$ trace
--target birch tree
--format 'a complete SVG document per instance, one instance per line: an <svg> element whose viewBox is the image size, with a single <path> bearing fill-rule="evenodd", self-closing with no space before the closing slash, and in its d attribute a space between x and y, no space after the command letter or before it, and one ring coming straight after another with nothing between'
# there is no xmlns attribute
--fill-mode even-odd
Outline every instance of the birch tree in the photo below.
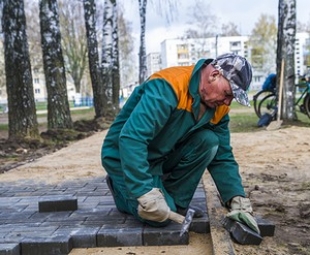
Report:
<svg viewBox="0 0 310 255"><path fill-rule="evenodd" d="M41 45L40 25L39 16L39 6L37 2L30 1L28 0L25 4L25 11L27 23L27 33L29 45L29 51L32 68L35 69L39 70L43 72L42 52Z"/></svg>
<svg viewBox="0 0 310 255"><path fill-rule="evenodd" d="M279 85L280 76L281 72L281 63L283 59L285 61L284 74L283 99L282 110L282 118L288 120L293 120L297 118L294 104L295 98L295 74L294 55L295 47L296 25L296 0L279 0L278 13L279 17L278 32L277 59L277 72L278 76L277 83Z"/></svg>
<svg viewBox="0 0 310 255"><path fill-rule="evenodd" d="M37 120L33 89L31 69L26 31L26 21L24 9L24 0L4 0L3 5L2 28L4 36L5 67L6 79L6 86L7 90L9 111L8 115L9 127L9 140L14 140L30 138L39 139L38 123Z"/></svg>
<svg viewBox="0 0 310 255"><path fill-rule="evenodd" d="M102 66L102 74L104 78L104 82L109 103L112 104L114 109L118 110L119 106L119 90L120 86L119 73L118 35L118 13L117 7L116 0L105 0L104 5L103 29L102 52L102 56L101 60Z"/></svg>
<svg viewBox="0 0 310 255"><path fill-rule="evenodd" d="M240 34L238 26L235 23L231 22L227 22L229 23L223 24L222 25L221 31L222 29L221 35L226 36L241 36L241 32Z"/></svg>
<svg viewBox="0 0 310 255"><path fill-rule="evenodd" d="M112 57L113 51L112 33L113 29L113 5L111 1L109 0L105 0L104 3L103 24L102 31L102 51L101 59L102 75L104 79L104 85L109 102L110 103L112 103L112 93L113 89L112 82L112 61L113 55Z"/></svg>
<svg viewBox="0 0 310 255"><path fill-rule="evenodd" d="M95 0L86 0L82 3L84 3L84 13L86 32L88 50L88 54L90 74L92 84L94 99L95 119L102 117L108 116L107 97L105 92L105 88L103 84L103 78L101 74L101 66L99 60L98 45L96 27L96 7Z"/></svg>
<svg viewBox="0 0 310 255"><path fill-rule="evenodd" d="M140 27L140 36L139 59L139 83L141 84L146 78L147 72L146 53L145 36L146 24L147 0L138 0L139 2ZM149 0L149 1L155 8L157 12L158 13L164 16L168 22L173 19L174 19L174 14L177 13L177 1L175 0L159 0L155 1Z"/></svg>
<svg viewBox="0 0 310 255"><path fill-rule="evenodd" d="M129 22L125 20L123 12L121 10L118 16L118 21L119 27L118 25L119 39L119 51L120 77L121 83L127 85L136 80L137 75L138 71L133 63L135 62L134 47L134 38L132 34L132 24Z"/></svg>
<svg viewBox="0 0 310 255"><path fill-rule="evenodd" d="M274 73L276 70L276 65L277 33L277 28L275 18L274 16L265 14L261 14L252 31L249 39L249 43L251 50L251 62L254 68L260 71L265 74Z"/></svg>
<svg viewBox="0 0 310 255"><path fill-rule="evenodd" d="M141 84L147 77L147 72L146 53L145 37L146 23L146 14L147 0L139 0L139 5L140 25L140 37L139 56L139 83Z"/></svg>
<svg viewBox="0 0 310 255"><path fill-rule="evenodd" d="M193 4L189 9L188 11L190 19L189 18L189 23L192 27L186 31L185 34L188 38L202 38L215 37L218 33L219 35L219 22L217 22L221 19L215 15L212 11L212 10L209 3L208 5L207 2L202 0L196 0Z"/></svg>
<svg viewBox="0 0 310 255"><path fill-rule="evenodd" d="M112 19L113 19L112 26L112 63L111 61L112 67L112 84L113 88L112 93L112 103L114 107L114 108L118 109L119 108L119 104L120 78L120 73L119 54L119 50L118 21L118 13L116 0L110 0L112 4L113 7L112 12L113 12Z"/></svg>
<svg viewBox="0 0 310 255"><path fill-rule="evenodd" d="M4 58L0 58L0 96L2 93L6 93L6 88L5 71L5 67ZM3 28L3 27L2 24L3 5L3 1L0 1L0 27ZM0 49L1 52L4 52L3 38L1 38ZM2 33L3 31L3 29L2 28Z"/></svg>
<svg viewBox="0 0 310 255"><path fill-rule="evenodd" d="M6 85L5 72L5 67L4 58L0 58L0 96L2 93L6 93L6 87L5 89ZM3 52L4 52L4 46L2 42L2 41L1 39L0 47L0 51Z"/></svg>
<svg viewBox="0 0 310 255"><path fill-rule="evenodd" d="M40 0L40 18L41 40L43 55L43 62L48 98L48 129L63 129L72 128L73 125L70 112L68 99L67 95L67 91L65 70L61 44L61 36L59 26L58 4L56 0Z"/></svg>
<svg viewBox="0 0 310 255"><path fill-rule="evenodd" d="M83 4L78 1L61 0L59 1L60 19L60 26L62 37L62 45L65 61L66 71L69 73L73 80L77 94L81 92L81 82L86 70L87 64L87 44L86 39L85 24L81 16L83 17Z"/></svg>

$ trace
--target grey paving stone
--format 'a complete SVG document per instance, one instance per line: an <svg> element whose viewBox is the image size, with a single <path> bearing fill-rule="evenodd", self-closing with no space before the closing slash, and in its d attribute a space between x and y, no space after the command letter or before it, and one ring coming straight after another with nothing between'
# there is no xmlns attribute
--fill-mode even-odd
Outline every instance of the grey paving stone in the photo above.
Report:
<svg viewBox="0 0 310 255"><path fill-rule="evenodd" d="M207 214L205 214L204 217L200 218L194 218L190 226L189 230L193 232L200 233L210 233L210 227L209 218Z"/></svg>
<svg viewBox="0 0 310 255"><path fill-rule="evenodd" d="M22 255L67 255L72 249L72 242L70 237L58 235L59 236L54 236L46 238L30 238L30 237L22 242L21 247L22 251Z"/></svg>
<svg viewBox="0 0 310 255"><path fill-rule="evenodd" d="M11 198L4 197L0 197L0 208L2 208L8 206L9 206L18 202L22 199L21 198L15 197L9 197Z"/></svg>
<svg viewBox="0 0 310 255"><path fill-rule="evenodd" d="M78 206L77 202L77 198L73 197L72 198L68 198L60 196L58 196L56 197L50 198L39 201L38 205L39 211L40 212L46 212L65 211L72 211L77 210Z"/></svg>
<svg viewBox="0 0 310 255"><path fill-rule="evenodd" d="M7 244L12 243L19 245L19 255L29 254L34 255L56 255L68 254L72 247L81 248L104 246L159 245L165 244L170 245L188 243L188 232L181 239L179 235L181 225L175 223L165 228L153 228L145 226L131 215L121 213L117 210L112 196L103 177L85 180L69 182L61 185L48 185L44 183L25 182L4 183L0 188L0 239ZM68 211L59 211L39 212L38 207L39 201L48 201L55 199L77 198L78 210ZM207 214L202 219L194 219L189 231L204 233L208 226ZM200 185L195 193L193 200L194 205L205 206L205 196L204 191Z"/></svg>
<svg viewBox="0 0 310 255"><path fill-rule="evenodd" d="M165 227L155 228L156 227L146 226L145 227L143 231L143 245L148 246L170 245L188 245L189 241L189 237L188 232L185 232L181 237L180 235L180 231L182 226L183 225L172 222L172 223Z"/></svg>
<svg viewBox="0 0 310 255"><path fill-rule="evenodd" d="M11 230L4 238L6 242L14 242L18 241L23 242L24 239L32 238L35 239L49 239L58 228L58 226L48 226L40 227L42 226L32 227L26 226L16 225L14 229L11 229Z"/></svg>
<svg viewBox="0 0 310 255"><path fill-rule="evenodd" d="M97 236L97 246L100 247L106 247L127 246L142 246L143 244L142 236L143 226L137 227L131 227L127 225L129 224L125 224L123 225L116 226L110 225L106 225L104 226L98 231Z"/></svg>
<svg viewBox="0 0 310 255"><path fill-rule="evenodd" d="M20 255L20 248L19 243L0 243L0 255Z"/></svg>
<svg viewBox="0 0 310 255"><path fill-rule="evenodd" d="M239 244L246 245L258 245L262 242L262 237L251 229L245 225L239 222L230 219L226 217L223 220L223 224L225 228L225 229L229 231L234 241L238 242Z"/></svg>
<svg viewBox="0 0 310 255"><path fill-rule="evenodd" d="M100 228L99 226L95 227L81 226L75 225L77 226L62 226L56 231L55 231L54 235L57 235L70 236L73 248L86 248L97 247L97 234Z"/></svg>
<svg viewBox="0 0 310 255"><path fill-rule="evenodd" d="M275 224L265 219L260 218L256 218L257 223L261 233L260 233L262 237L267 236L274 236L275 228Z"/></svg>

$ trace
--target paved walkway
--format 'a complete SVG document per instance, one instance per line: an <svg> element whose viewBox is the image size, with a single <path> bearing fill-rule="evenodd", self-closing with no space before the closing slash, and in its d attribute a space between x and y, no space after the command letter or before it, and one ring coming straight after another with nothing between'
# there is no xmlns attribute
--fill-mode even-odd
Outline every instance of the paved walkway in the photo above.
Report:
<svg viewBox="0 0 310 255"><path fill-rule="evenodd" d="M28 183L23 182L1 183L0 192L0 255L62 255L67 254L74 248L133 246L172 245L188 244L189 237L187 232L180 238L181 224L173 223L164 228L153 228L142 224L129 215L118 212L115 206L110 192L103 178L95 178L89 181L76 181L53 185L39 184L33 181ZM192 204L205 208L205 216L192 222L190 231L201 233L210 233L210 228L206 205L206 195L201 183L196 191ZM77 201L77 210L65 211L53 211L53 201L64 200ZM50 201L50 212L39 212L39 203Z"/></svg>

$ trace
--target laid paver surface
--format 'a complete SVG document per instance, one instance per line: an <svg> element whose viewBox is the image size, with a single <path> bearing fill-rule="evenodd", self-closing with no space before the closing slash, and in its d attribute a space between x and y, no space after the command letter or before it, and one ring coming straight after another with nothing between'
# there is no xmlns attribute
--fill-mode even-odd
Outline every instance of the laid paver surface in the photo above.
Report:
<svg viewBox="0 0 310 255"><path fill-rule="evenodd" d="M181 225L173 222L164 228L155 228L142 224L130 215L120 213L116 208L111 194L103 177L90 179L72 181L54 185L39 183L33 181L25 182L1 183L0 192L0 255L58 255L67 254L74 248L130 246L173 245L188 245L188 232L180 237ZM194 219L189 230L200 233L210 233L209 219L207 213L205 192L202 183L197 188L191 204L205 209L205 214L203 218Z"/></svg>

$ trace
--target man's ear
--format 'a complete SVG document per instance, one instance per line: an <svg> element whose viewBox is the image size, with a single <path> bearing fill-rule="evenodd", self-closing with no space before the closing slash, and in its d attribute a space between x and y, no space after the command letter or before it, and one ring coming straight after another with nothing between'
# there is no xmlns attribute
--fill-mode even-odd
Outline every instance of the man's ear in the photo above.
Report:
<svg viewBox="0 0 310 255"><path fill-rule="evenodd" d="M219 78L220 73L217 69L213 69L215 70L212 70L211 76L213 81L215 81L218 76Z"/></svg>

